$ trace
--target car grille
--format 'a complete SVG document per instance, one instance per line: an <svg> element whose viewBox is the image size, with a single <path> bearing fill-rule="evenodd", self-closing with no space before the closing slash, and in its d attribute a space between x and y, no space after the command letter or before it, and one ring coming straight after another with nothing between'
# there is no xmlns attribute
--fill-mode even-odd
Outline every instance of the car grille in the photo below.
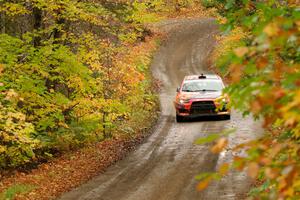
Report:
<svg viewBox="0 0 300 200"><path fill-rule="evenodd" d="M193 102L191 108L191 114L195 114L210 113L215 113L216 111L216 107L213 101L200 101L196 102Z"/></svg>

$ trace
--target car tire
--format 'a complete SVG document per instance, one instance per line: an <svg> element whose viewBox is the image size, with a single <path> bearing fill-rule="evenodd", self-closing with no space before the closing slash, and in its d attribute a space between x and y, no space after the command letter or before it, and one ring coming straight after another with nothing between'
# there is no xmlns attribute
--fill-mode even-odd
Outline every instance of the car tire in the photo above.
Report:
<svg viewBox="0 0 300 200"><path fill-rule="evenodd" d="M176 115L176 122L178 122L179 123L184 121L184 117L177 114Z"/></svg>

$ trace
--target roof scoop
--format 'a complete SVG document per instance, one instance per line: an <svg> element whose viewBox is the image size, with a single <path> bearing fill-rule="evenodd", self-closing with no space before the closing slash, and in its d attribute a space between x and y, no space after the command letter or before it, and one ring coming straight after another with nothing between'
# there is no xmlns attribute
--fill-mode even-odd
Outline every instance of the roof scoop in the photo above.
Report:
<svg viewBox="0 0 300 200"><path fill-rule="evenodd" d="M206 79L206 76L203 74L202 74L197 78L202 79Z"/></svg>

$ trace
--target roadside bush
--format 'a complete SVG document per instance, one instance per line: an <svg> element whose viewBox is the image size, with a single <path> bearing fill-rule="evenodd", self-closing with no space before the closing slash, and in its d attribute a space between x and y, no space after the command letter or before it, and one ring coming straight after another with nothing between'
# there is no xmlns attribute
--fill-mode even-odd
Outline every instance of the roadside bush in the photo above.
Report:
<svg viewBox="0 0 300 200"><path fill-rule="evenodd" d="M0 103L0 168L15 167L25 164L32 161L35 157L35 150L40 148L40 141L33 139L34 127L31 123L26 122L25 115L21 113L14 110L10 107L5 106Z"/></svg>
<svg viewBox="0 0 300 200"><path fill-rule="evenodd" d="M217 4L216 0L202 0L202 2L201 2L204 7L209 8L217 6Z"/></svg>

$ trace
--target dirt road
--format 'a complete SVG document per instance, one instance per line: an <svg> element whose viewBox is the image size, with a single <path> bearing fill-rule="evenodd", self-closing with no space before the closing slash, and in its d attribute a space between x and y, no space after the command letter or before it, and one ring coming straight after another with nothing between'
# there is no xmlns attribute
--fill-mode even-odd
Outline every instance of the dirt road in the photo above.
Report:
<svg viewBox="0 0 300 200"><path fill-rule="evenodd" d="M168 21L163 23L159 26L170 32L170 37L162 46L155 56L152 67L154 76L162 81L163 87L160 95L162 110L162 116L154 132L145 143L140 146L126 158L110 168L105 172L82 186L62 196L60 200L72 200L76 199L85 200L188 200L200 199L207 200L220 199L224 200L231 199L241 199L241 195L248 191L250 182L243 173L231 172L219 182L214 183L201 193L195 190L197 183L194 177L199 173L215 171L218 166L232 158L232 152L228 151L222 152L219 156L209 152L209 145L195 145L194 141L198 138L204 137L212 133L218 133L225 129L235 127L238 133L229 136L229 142L233 145L255 137L260 131L259 124L253 122L251 118L243 119L240 114L233 112L231 121L225 121L214 119L200 119L184 123L176 123L172 101L175 95L176 88L185 75L203 72L207 72L207 57L216 44L213 35L219 31L213 19L182 20Z"/></svg>

